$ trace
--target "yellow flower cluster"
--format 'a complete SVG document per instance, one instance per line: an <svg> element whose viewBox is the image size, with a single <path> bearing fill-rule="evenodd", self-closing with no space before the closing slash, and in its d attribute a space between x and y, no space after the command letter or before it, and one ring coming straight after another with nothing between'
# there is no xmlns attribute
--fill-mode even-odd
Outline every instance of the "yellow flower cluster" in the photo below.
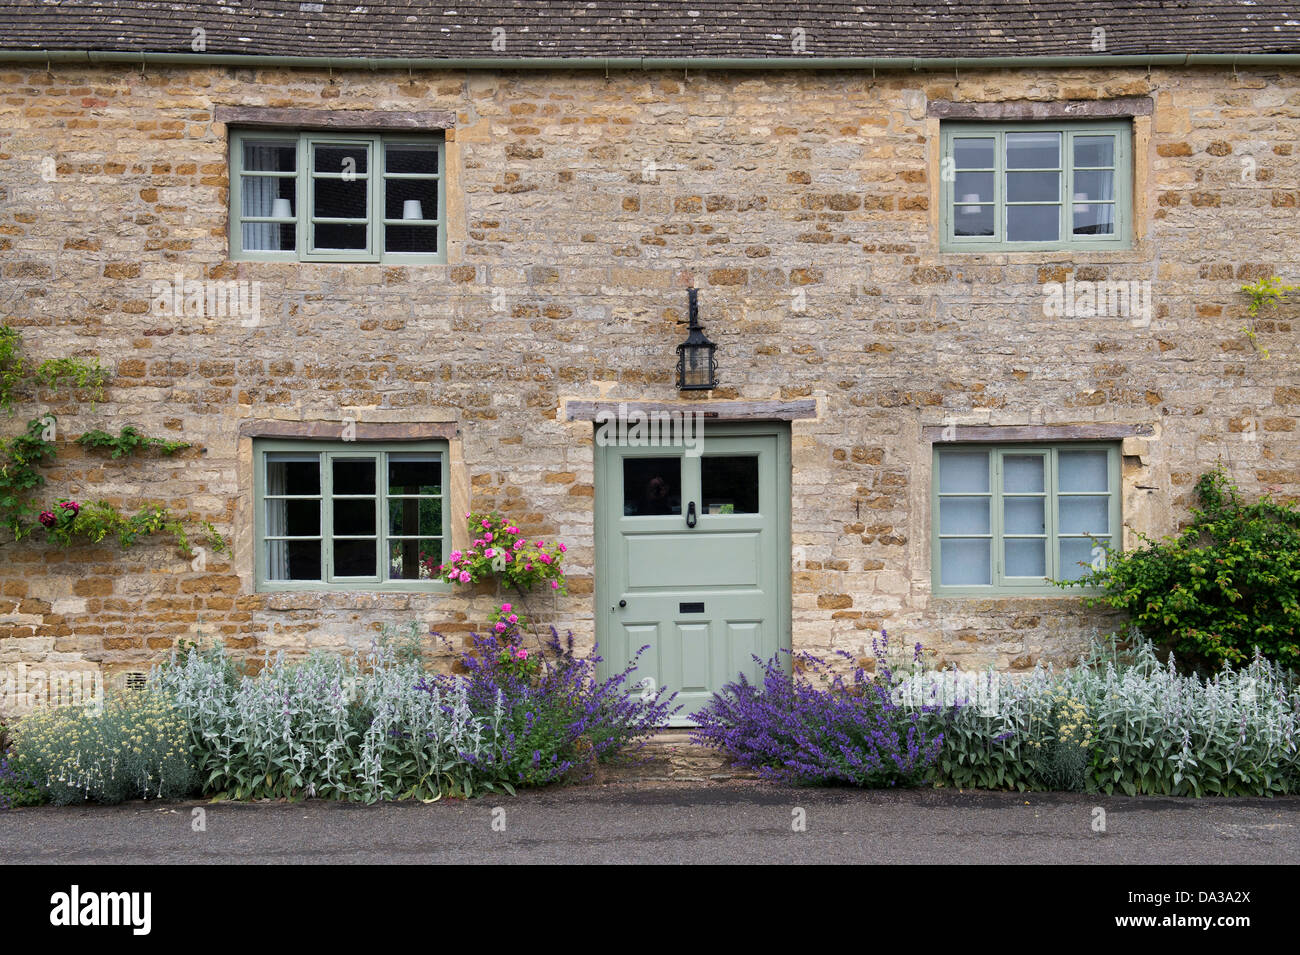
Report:
<svg viewBox="0 0 1300 955"><path fill-rule="evenodd" d="M167 697L148 691L128 691L110 696L99 705L64 706L35 712L22 719L15 734L15 751L24 764L37 771L39 784L83 791L89 799L109 790L133 789L135 795L146 797L157 794L169 769L180 771L189 760L188 723Z"/></svg>
<svg viewBox="0 0 1300 955"><path fill-rule="evenodd" d="M1076 744L1085 749L1092 744L1095 727L1088 721L1086 704L1059 690L1052 694L1057 720L1058 740L1063 744Z"/></svg>

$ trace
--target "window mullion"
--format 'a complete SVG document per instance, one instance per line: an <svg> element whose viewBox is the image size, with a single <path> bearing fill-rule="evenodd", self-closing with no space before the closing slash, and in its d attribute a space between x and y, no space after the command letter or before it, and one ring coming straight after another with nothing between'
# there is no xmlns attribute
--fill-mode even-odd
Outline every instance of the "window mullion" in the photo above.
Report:
<svg viewBox="0 0 1300 955"><path fill-rule="evenodd" d="M321 452L321 474L320 483L322 495L321 518L322 562L321 582L333 582L333 538L332 534L333 520L332 510L333 494L332 472L333 456L331 452Z"/></svg>
<svg viewBox="0 0 1300 955"><path fill-rule="evenodd" d="M1045 506L1045 527L1047 532L1045 572L1050 580L1059 580L1059 543L1057 539L1058 487L1058 448L1052 447L1048 452L1044 470L1046 495Z"/></svg>
<svg viewBox="0 0 1300 955"><path fill-rule="evenodd" d="M1001 588L1005 586L1005 577L1003 564L1004 534L1002 483L1002 448L994 448L990 454L990 491L992 496L990 511L992 538L991 542L993 567L991 578L995 586Z"/></svg>
<svg viewBox="0 0 1300 955"><path fill-rule="evenodd" d="M376 532L376 543L378 550L376 567L381 584L389 579L389 553L388 532L390 508L388 500L388 452L382 451L376 455L376 518L378 525Z"/></svg>

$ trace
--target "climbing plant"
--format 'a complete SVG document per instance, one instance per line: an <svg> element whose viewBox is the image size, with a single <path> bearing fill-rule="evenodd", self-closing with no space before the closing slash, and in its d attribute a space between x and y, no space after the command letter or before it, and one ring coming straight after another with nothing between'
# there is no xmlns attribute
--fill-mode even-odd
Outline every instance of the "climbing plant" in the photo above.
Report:
<svg viewBox="0 0 1300 955"><path fill-rule="evenodd" d="M1300 290L1300 286L1284 285L1277 276L1270 276L1252 283L1241 286L1241 291L1251 299L1247 309L1251 319L1242 329L1258 353L1266 360L1269 356L1269 351L1258 343L1254 322L1262 308L1276 309L1287 294Z"/></svg>
<svg viewBox="0 0 1300 955"><path fill-rule="evenodd" d="M55 416L48 414L29 421L25 430L12 438L0 438L0 523L18 540L43 529L51 541L65 547L81 541L95 544L111 537L125 549L144 537L169 532L185 556L194 556L185 524L165 507L149 504L130 514L103 500L82 503L65 497L44 508L37 498L46 481L43 471L57 457ZM55 389L71 386L91 389L96 400L101 400L108 373L95 359L55 358L38 365L32 377L33 382ZM116 436L101 430L88 431L75 440L85 448L108 450L115 459L152 449L169 456L191 446L187 443L150 437L128 424ZM19 332L8 326L0 326L0 407L11 413L18 394L27 382ZM203 522L205 541L217 553L229 553L228 544L211 523Z"/></svg>

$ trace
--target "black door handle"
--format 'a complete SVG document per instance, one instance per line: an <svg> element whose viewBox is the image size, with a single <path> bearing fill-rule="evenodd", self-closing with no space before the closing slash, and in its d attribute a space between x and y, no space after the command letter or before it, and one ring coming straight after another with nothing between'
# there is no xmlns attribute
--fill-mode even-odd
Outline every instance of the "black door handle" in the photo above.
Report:
<svg viewBox="0 0 1300 955"><path fill-rule="evenodd" d="M686 518L686 523L688 527L693 528L696 526L697 519L696 515L695 504L692 500L688 506Z"/></svg>
<svg viewBox="0 0 1300 955"><path fill-rule="evenodd" d="M621 608L625 608L628 602L624 599L620 599L618 606Z"/></svg>

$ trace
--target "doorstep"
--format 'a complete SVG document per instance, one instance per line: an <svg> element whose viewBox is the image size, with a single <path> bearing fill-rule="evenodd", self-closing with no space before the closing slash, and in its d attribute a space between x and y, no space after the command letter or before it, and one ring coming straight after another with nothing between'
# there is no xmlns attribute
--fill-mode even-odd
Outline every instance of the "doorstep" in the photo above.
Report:
<svg viewBox="0 0 1300 955"><path fill-rule="evenodd" d="M705 784L757 778L757 773L736 766L727 755L713 748L691 744L689 730L665 727L648 739L645 744L625 761L613 761L602 765L591 783L601 784L626 783L659 783L664 782Z"/></svg>

